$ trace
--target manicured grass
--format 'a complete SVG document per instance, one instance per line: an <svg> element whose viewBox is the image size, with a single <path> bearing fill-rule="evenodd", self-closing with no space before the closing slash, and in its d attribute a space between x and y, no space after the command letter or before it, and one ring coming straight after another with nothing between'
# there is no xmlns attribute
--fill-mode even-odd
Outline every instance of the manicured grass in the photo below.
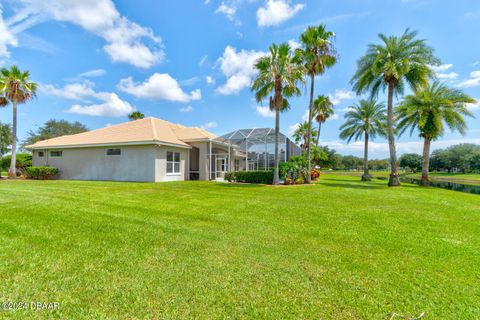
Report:
<svg viewBox="0 0 480 320"><path fill-rule="evenodd" d="M392 311L414 317L425 311L425 319L480 319L480 196L433 188L422 188L405 184L400 188L386 188L385 181L359 182L358 177L323 175L320 183L308 186L277 187L201 182L181 182L152 184L101 182L53 181L0 181L0 301L59 301L61 305L58 311L0 311L0 318L68 318L72 319L113 318L131 319L156 318L182 319L186 318L349 319L390 319Z"/></svg>
<svg viewBox="0 0 480 320"><path fill-rule="evenodd" d="M351 176L360 177L363 175L363 171L330 171L324 170L323 169L322 174L330 174L346 176ZM370 170L370 175L375 178L378 177L382 178L386 178L390 176L390 171L376 171ZM402 173L404 172L399 172Z"/></svg>
<svg viewBox="0 0 480 320"><path fill-rule="evenodd" d="M480 174L473 174L453 173L435 172L431 172L429 175L430 179L434 181L445 181L454 182L462 184L480 185ZM421 173L413 174L410 176L420 177L422 177L421 176Z"/></svg>

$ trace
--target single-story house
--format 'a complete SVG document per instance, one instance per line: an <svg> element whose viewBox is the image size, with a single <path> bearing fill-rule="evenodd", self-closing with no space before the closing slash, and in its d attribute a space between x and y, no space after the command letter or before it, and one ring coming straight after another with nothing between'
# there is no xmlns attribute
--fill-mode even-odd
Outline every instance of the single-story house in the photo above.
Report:
<svg viewBox="0 0 480 320"><path fill-rule="evenodd" d="M194 127L188 127L152 117L141 119L73 135L68 135L37 142L25 148L32 151L33 166L48 166L57 167L60 172L59 179L88 180L137 181L150 182L185 180L211 180L222 179L227 171L250 170L254 169L249 158L249 150L240 150L238 145L215 135L203 129Z"/></svg>

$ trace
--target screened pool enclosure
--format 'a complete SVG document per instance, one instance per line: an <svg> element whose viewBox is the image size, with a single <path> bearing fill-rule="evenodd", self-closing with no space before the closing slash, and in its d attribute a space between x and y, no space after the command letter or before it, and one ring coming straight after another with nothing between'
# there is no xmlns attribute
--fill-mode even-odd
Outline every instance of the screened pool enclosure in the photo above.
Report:
<svg viewBox="0 0 480 320"><path fill-rule="evenodd" d="M269 170L274 168L275 146L275 130L272 128L256 128L252 129L242 129L231 132L214 139L214 141L231 146L235 146L235 153L232 165L234 171L245 170ZM301 149L286 136L280 132L279 142L280 156L280 161L285 162L293 156L301 155ZM210 154L213 158L216 155Z"/></svg>

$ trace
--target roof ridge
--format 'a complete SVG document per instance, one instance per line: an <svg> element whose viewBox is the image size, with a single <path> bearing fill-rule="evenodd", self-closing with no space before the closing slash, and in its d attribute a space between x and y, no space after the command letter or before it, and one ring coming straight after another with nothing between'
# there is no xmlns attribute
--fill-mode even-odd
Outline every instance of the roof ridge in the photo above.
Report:
<svg viewBox="0 0 480 320"><path fill-rule="evenodd" d="M152 128L152 136L153 140L155 140L159 141L156 129L155 120L155 118L154 117L150 117L150 120Z"/></svg>

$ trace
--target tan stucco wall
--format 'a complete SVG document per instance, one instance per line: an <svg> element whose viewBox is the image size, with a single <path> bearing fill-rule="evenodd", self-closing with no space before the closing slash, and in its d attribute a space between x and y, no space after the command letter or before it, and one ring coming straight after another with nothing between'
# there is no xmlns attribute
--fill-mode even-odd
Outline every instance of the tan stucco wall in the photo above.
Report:
<svg viewBox="0 0 480 320"><path fill-rule="evenodd" d="M54 149L63 151L62 157L50 157L50 150L45 150L45 158L40 158L37 153L43 150L35 150L33 153L33 165L38 166L47 165L57 167L60 171L59 179L86 180L99 180L151 182L155 181L155 152L157 147L150 145L148 146L132 146L106 147L79 148L71 149ZM109 148L121 148L121 156L107 156L105 151Z"/></svg>
<svg viewBox="0 0 480 320"><path fill-rule="evenodd" d="M209 143L207 142L189 142L189 145L193 146L197 148L198 148L199 166L199 180L207 180L207 176L208 168L206 161L208 150Z"/></svg>
<svg viewBox="0 0 480 320"><path fill-rule="evenodd" d="M155 182L168 181L174 181L189 180L189 149L172 147L166 146L160 146L155 149L156 158L155 163ZM180 153L180 174L167 174L166 171L167 164L166 161L166 155L167 151L178 152Z"/></svg>

